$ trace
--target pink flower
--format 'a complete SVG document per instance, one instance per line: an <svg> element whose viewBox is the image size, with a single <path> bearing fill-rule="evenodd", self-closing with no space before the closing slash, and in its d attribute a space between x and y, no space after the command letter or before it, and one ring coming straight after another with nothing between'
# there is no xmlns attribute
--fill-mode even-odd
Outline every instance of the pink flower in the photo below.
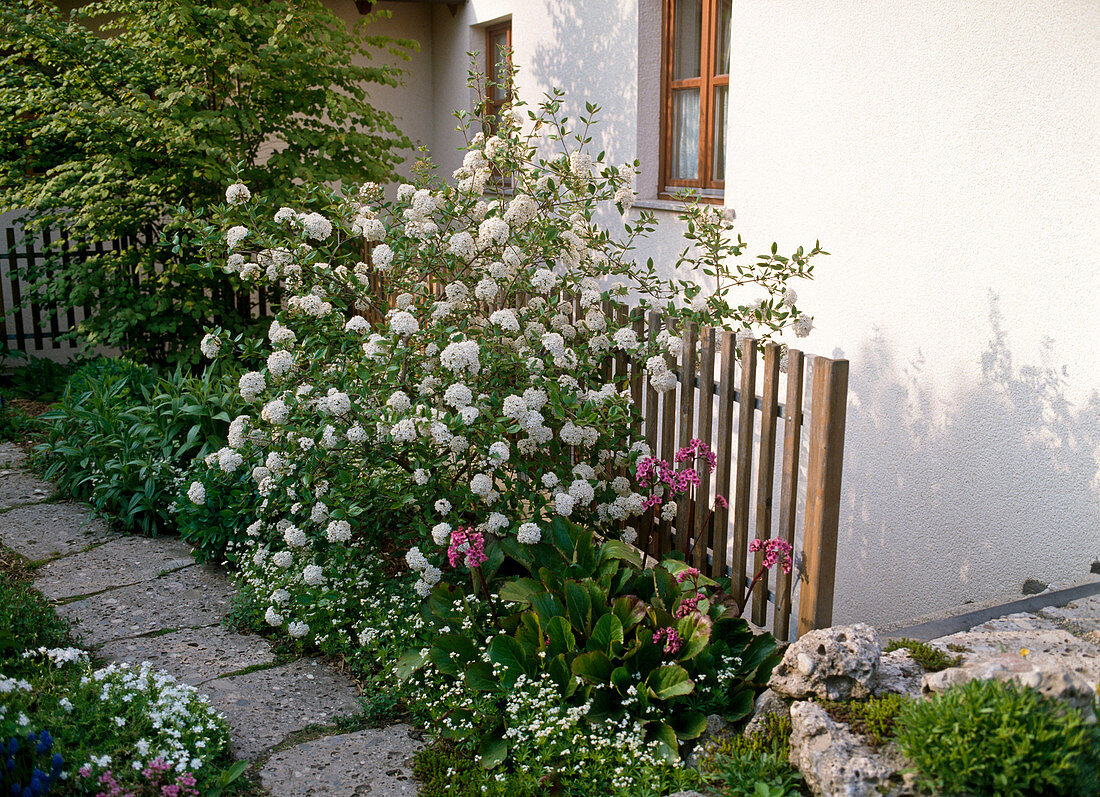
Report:
<svg viewBox="0 0 1100 797"><path fill-rule="evenodd" d="M451 532L450 545L447 552L449 564L456 568L461 560L467 567L472 569L477 567L488 559L484 551L484 536L470 527L462 527Z"/></svg>
<svg viewBox="0 0 1100 797"><path fill-rule="evenodd" d="M652 507L661 505L662 501L661 497L657 494L654 494L645 499L642 506L643 511Z"/></svg>
<svg viewBox="0 0 1100 797"><path fill-rule="evenodd" d="M687 616L696 610L699 602L704 596L697 592L693 595L683 599L673 615L678 619L680 619Z"/></svg>
<svg viewBox="0 0 1100 797"><path fill-rule="evenodd" d="M700 571L696 568L692 567L687 567L676 573L675 578L678 584L683 584L683 582L689 578L694 579L700 575Z"/></svg>
<svg viewBox="0 0 1100 797"><path fill-rule="evenodd" d="M777 538L767 540L753 539L749 545L749 552L764 551L764 556L762 562L762 566L769 569L779 563L780 563L784 573L790 573L792 564L792 546L784 540Z"/></svg>
<svg viewBox="0 0 1100 797"><path fill-rule="evenodd" d="M683 641L677 631L671 627L666 627L658 630L653 636L653 640L656 644L660 640L664 640L664 653L671 655L675 655L682 647Z"/></svg>
<svg viewBox="0 0 1100 797"><path fill-rule="evenodd" d="M715 506L722 508L728 508L728 502L726 498L718 493L715 498Z"/></svg>

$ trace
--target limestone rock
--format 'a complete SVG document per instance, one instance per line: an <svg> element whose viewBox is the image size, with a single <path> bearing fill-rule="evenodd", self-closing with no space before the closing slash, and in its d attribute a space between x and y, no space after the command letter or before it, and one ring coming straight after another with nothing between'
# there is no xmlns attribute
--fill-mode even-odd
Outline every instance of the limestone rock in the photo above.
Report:
<svg viewBox="0 0 1100 797"><path fill-rule="evenodd" d="M811 696L833 700L845 700L870 697L881 653L881 646L876 632L871 626L861 623L849 626L837 626L811 631L791 645L774 671L769 686L779 695L795 699L804 699Z"/></svg>
<svg viewBox="0 0 1100 797"><path fill-rule="evenodd" d="M743 735L749 736L756 732L764 729L764 724L768 716L775 714L790 715L790 710L788 705L776 692L769 688L760 694L756 700L753 713L749 721L744 728Z"/></svg>
<svg viewBox="0 0 1100 797"><path fill-rule="evenodd" d="M872 686L872 691L875 696L894 694L911 697L918 697L921 693L924 670L911 656L907 650L900 649L882 654Z"/></svg>
<svg viewBox="0 0 1100 797"><path fill-rule="evenodd" d="M800 770L813 793L833 797L899 797L913 793L899 772L907 763L893 747L886 747L883 752L876 752L846 726L833 720L819 704L807 700L791 705L792 732L790 742L790 761Z"/></svg>
<svg viewBox="0 0 1100 797"><path fill-rule="evenodd" d="M1097 692L1096 686L1079 673L1063 665L1047 661L1029 661L1027 657L1017 654L1004 654L995 657L925 675L922 681L922 692L926 695L943 692L950 688L976 679L989 680L1013 681L1036 690L1048 698L1060 700L1091 715Z"/></svg>

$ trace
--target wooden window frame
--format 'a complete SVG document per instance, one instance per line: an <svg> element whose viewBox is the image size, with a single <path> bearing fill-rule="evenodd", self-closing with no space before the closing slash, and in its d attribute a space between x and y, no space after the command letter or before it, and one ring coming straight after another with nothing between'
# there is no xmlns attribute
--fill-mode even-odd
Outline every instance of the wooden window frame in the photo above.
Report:
<svg viewBox="0 0 1100 797"><path fill-rule="evenodd" d="M483 114L483 119L487 121L498 114L500 109L511 102L510 89L505 95L498 97L499 87L492 85L495 77L497 52L497 48L493 46L493 38L502 32L506 33L507 48L510 54L512 47L512 28L510 19L489 26L484 29L485 41L485 74L486 78ZM485 129L486 136L490 134L490 130Z"/></svg>
<svg viewBox="0 0 1100 797"><path fill-rule="evenodd" d="M662 46L659 199L672 199L678 189L695 189L701 201L719 203L724 202L724 179L716 180L712 178L714 151L713 141L715 106L714 98L715 88L729 85L729 74L716 75L718 40L721 0L703 0L702 35L700 46L700 77L673 80L675 33L675 0L663 0L662 23ZM671 179L673 93L675 89L699 88L700 125L698 180ZM727 87L727 110L730 99Z"/></svg>

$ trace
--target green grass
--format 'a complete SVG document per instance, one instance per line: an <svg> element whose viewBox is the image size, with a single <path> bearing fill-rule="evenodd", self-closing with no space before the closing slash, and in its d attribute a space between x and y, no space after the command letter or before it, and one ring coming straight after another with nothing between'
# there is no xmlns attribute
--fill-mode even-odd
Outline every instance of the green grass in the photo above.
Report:
<svg viewBox="0 0 1100 797"><path fill-rule="evenodd" d="M958 666L962 660L961 656L950 656L939 649L932 646L927 643L907 638L890 640L884 652L890 652L898 650L907 650L914 661L921 665L926 671L933 672L941 671L948 668Z"/></svg>
<svg viewBox="0 0 1100 797"><path fill-rule="evenodd" d="M700 770L712 791L722 797L791 797L805 793L801 774L789 764L789 740L791 732L790 716L783 714L770 714L765 717L761 729L747 736L734 733L720 736L706 745L699 755Z"/></svg>

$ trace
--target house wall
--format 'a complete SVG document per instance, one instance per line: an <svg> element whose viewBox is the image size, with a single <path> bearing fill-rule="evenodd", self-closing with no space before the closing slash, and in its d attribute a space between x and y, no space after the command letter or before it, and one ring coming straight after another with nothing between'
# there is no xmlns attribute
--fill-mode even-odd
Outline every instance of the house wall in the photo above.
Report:
<svg viewBox="0 0 1100 797"><path fill-rule="evenodd" d="M919 0L891 3L738 0L735 6L727 195L747 239L793 245L818 238L832 255L819 263L816 280L800 291L819 328L806 340L810 351L851 359L851 377L836 605L840 620L892 621L1019 588L1027 577L1050 583L1085 579L1100 554L1100 346L1100 269L1100 170L1097 165L1100 124L1100 5L1090 0Z"/></svg>
<svg viewBox="0 0 1100 797"><path fill-rule="evenodd" d="M1100 125L1100 6L1090 0L915 0L909 3L791 0L737 0L735 4L726 199L752 252L778 241L782 250L819 240L832 255L819 261L816 280L798 289L818 328L800 346L809 352L851 359L851 378L835 619L890 622L1018 588L1027 577L1058 584L1085 578L1100 553L1100 346L1100 284L1095 256L1100 247L1098 144ZM448 173L459 161L449 108L470 98L464 83L466 51L483 47L478 28L510 14L523 98L532 103L551 85L566 89L572 114L587 100L601 104L604 124L594 143L618 163L642 157L641 204L655 196L660 0L521 3L502 0L471 0L454 16L440 6L432 14L434 155ZM658 208L666 229L638 254L668 265L679 243L678 222Z"/></svg>

